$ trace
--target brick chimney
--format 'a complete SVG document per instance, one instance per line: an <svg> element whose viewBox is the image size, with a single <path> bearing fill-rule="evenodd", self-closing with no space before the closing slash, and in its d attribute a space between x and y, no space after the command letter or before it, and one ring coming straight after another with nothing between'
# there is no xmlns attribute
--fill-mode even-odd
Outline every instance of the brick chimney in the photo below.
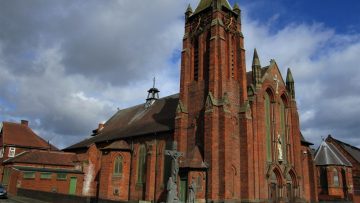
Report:
<svg viewBox="0 0 360 203"><path fill-rule="evenodd" d="M102 130L104 128L104 124L103 123L99 123L98 127L97 131L98 129L98 132Z"/></svg>
<svg viewBox="0 0 360 203"><path fill-rule="evenodd" d="M29 122L28 120L21 120L21 125L28 126Z"/></svg>

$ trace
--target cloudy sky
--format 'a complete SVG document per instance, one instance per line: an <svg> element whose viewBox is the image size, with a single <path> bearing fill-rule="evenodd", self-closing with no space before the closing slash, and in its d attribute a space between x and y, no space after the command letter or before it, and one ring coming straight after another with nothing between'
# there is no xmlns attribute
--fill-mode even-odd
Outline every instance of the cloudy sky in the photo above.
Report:
<svg viewBox="0 0 360 203"><path fill-rule="evenodd" d="M147 90L152 84L152 79L155 75L162 96L177 93L179 88L179 78L180 50L184 24L183 14L189 2L196 9L197 0L113 0L106 1L92 0L69 0L55 1L33 0L0 1L0 120L15 121L26 119L30 121L30 126L40 135L61 148L65 147L89 136L91 131L96 128L98 123L106 121L118 109L144 102ZM306 139L318 144L323 136L332 135L356 146L360 146L360 48L360 3L355 0L340 4L336 0L318 1L305 0L299 1L237 0L242 10L248 69L250 68L253 49L257 48L262 65L266 66L272 58L276 60L284 75L287 68L291 66L296 85L296 91L302 131Z"/></svg>

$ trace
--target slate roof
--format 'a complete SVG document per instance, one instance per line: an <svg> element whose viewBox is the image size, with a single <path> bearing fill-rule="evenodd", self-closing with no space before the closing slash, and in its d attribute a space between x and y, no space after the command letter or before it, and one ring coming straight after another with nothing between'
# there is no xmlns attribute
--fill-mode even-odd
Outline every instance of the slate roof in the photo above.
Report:
<svg viewBox="0 0 360 203"><path fill-rule="evenodd" d="M179 99L179 95L175 94L167 97L162 98L156 101L150 107L146 108L144 104L137 105L126 109L120 110L107 121L104 125L103 129L96 134L95 136L84 140L65 149L65 150L69 150L89 147L91 144L122 139L136 136L172 131L175 127L175 122L176 110L178 103Z"/></svg>
<svg viewBox="0 0 360 203"><path fill-rule="evenodd" d="M348 144L336 139L329 135L328 139L329 138L330 138L336 142L347 152L358 162L360 163L360 149L356 147L349 144Z"/></svg>
<svg viewBox="0 0 360 203"><path fill-rule="evenodd" d="M352 165L340 151L332 144L325 141L323 141L316 152L314 160L316 165L320 165L324 166L333 165L348 166L352 166Z"/></svg>
<svg viewBox="0 0 360 203"><path fill-rule="evenodd" d="M58 150L55 146L47 144L49 143L43 139L34 132L31 128L26 125L18 123L8 122L2 122L2 134L3 144L5 145L9 145L22 147L35 148L49 149L50 146L52 150Z"/></svg>
<svg viewBox="0 0 360 203"><path fill-rule="evenodd" d="M58 151L36 150L32 150L30 151L26 151L22 153L19 154L13 158L8 159L3 163L19 163L36 164L47 165L68 166L75 166L75 162L79 162L75 153L62 152Z"/></svg>

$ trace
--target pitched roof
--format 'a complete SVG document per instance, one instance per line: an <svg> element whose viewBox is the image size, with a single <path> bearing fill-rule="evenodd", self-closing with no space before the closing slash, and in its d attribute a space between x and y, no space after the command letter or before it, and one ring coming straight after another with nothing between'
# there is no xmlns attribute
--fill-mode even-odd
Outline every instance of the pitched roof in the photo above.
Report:
<svg viewBox="0 0 360 203"><path fill-rule="evenodd" d="M82 148L85 148L89 146L94 143L99 143L107 141L117 140L131 137L162 132L172 131L175 127L175 122L176 110L178 103L179 99L179 95L175 94L155 101L150 107L146 108L144 104L139 105L131 107L126 109L120 110L107 121L104 125L103 129L98 132L95 136L84 140L69 147L64 150L67 150Z"/></svg>
<svg viewBox="0 0 360 203"><path fill-rule="evenodd" d="M101 149L106 150L129 150L131 149L129 144L125 141L123 140L120 140L113 142L109 145Z"/></svg>
<svg viewBox="0 0 360 203"><path fill-rule="evenodd" d="M329 138L330 138L336 142L347 152L358 162L360 163L360 149L356 147L349 144L348 144L336 139L329 135L328 139Z"/></svg>
<svg viewBox="0 0 360 203"><path fill-rule="evenodd" d="M58 150L55 146L51 145L50 145L43 139L36 134L31 128L26 125L18 123L8 122L2 122L3 126L2 127L3 145L12 145L21 147L38 148L49 149L49 147L53 150Z"/></svg>
<svg viewBox="0 0 360 203"><path fill-rule="evenodd" d="M320 165L324 166L331 165L352 166L351 164L341 152L339 152L337 148L332 144L325 141L323 141L316 152L314 161L316 165Z"/></svg>
<svg viewBox="0 0 360 203"><path fill-rule="evenodd" d="M67 166L74 166L76 161L77 163L78 161L77 157L75 153L71 153L58 151L36 150L32 150L30 151L26 151L22 153L19 154L13 158L8 159L3 163L20 163L37 164L48 165Z"/></svg>

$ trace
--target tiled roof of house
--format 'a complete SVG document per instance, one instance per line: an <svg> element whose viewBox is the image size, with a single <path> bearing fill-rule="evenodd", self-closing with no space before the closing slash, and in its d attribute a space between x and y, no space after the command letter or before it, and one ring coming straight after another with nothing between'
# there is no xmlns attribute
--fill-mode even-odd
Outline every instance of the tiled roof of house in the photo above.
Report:
<svg viewBox="0 0 360 203"><path fill-rule="evenodd" d="M336 139L329 135L330 136L326 139L331 139L337 143L350 155L358 162L360 163L360 149L356 147L349 144L348 144Z"/></svg>
<svg viewBox="0 0 360 203"><path fill-rule="evenodd" d="M352 165L340 151L332 144L325 141L323 141L316 152L314 160L316 165L320 165L324 166L333 165L348 166L352 166Z"/></svg>
<svg viewBox="0 0 360 203"><path fill-rule="evenodd" d="M75 162L79 162L75 153L71 153L58 151L36 150L30 150L19 154L13 158L7 159L4 163L19 163L38 164L47 165L68 166L75 166Z"/></svg>
<svg viewBox="0 0 360 203"><path fill-rule="evenodd" d="M33 132L33 130L25 124L16 123L10 122L2 122L2 128L3 144L6 145L10 145L22 147L37 148L49 149L51 147L52 150L58 150L55 146L51 145L50 145L43 139Z"/></svg>
<svg viewBox="0 0 360 203"><path fill-rule="evenodd" d="M175 94L167 97L162 98L158 100L149 107L145 107L145 104L134 106L126 109L120 110L105 123L103 128L93 137L84 140L65 149L66 150L76 149L81 148L85 148L89 146L94 143L98 143L122 139L136 136L172 131L175 127L175 122L176 110L178 103L179 99L179 95Z"/></svg>

